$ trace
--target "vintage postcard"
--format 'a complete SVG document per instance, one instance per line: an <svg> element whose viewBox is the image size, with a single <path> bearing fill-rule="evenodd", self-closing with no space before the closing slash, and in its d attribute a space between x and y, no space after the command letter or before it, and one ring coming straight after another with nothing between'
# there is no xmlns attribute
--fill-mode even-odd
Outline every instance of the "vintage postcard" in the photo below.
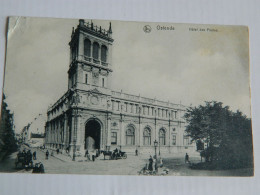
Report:
<svg viewBox="0 0 260 195"><path fill-rule="evenodd" d="M10 17L8 21L7 44L0 132L0 172L108 175L203 176L254 176L251 117L249 65L249 34L247 26L234 26L135 22L111 21L84 19L61 19L18 17Z"/></svg>

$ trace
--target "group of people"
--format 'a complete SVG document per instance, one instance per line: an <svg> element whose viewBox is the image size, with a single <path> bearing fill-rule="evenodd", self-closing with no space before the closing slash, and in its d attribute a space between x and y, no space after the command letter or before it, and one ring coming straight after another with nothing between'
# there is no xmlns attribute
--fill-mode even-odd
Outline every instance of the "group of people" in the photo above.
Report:
<svg viewBox="0 0 260 195"><path fill-rule="evenodd" d="M115 157L120 157L122 153L120 149L118 151L117 147L115 150L113 150L112 156Z"/></svg>
<svg viewBox="0 0 260 195"><path fill-rule="evenodd" d="M97 156L98 157L100 153L100 151L99 150L95 150L90 152L87 150L86 149L85 156L87 159L87 160L91 161L92 160L94 162Z"/></svg>
<svg viewBox="0 0 260 195"><path fill-rule="evenodd" d="M158 169L159 167L163 167L163 160L160 155L158 159L156 155L155 154L152 158L151 154L150 157L148 161L149 161L148 164L145 165L140 172L142 174L154 174L158 173ZM188 153L186 153L184 159L185 164L188 163L190 163L190 161Z"/></svg>
<svg viewBox="0 0 260 195"><path fill-rule="evenodd" d="M33 161L31 160L36 160L36 152L35 150L32 154L31 150L27 150L27 152L25 148L23 151L19 151L17 155L18 159L23 159L25 165L27 165Z"/></svg>
<svg viewBox="0 0 260 195"><path fill-rule="evenodd" d="M47 161L49 157L49 153L48 149L45 153L45 158ZM59 150L61 149L56 149L56 151L57 155L61 153L61 154L63 153ZM54 156L54 152L55 151L51 150L51 156Z"/></svg>
<svg viewBox="0 0 260 195"><path fill-rule="evenodd" d="M163 167L163 158L162 160L161 155L158 159L156 155L153 156L153 157L150 155L148 166L148 168L146 163L145 169L150 171L153 172L157 173L158 171L158 167Z"/></svg>

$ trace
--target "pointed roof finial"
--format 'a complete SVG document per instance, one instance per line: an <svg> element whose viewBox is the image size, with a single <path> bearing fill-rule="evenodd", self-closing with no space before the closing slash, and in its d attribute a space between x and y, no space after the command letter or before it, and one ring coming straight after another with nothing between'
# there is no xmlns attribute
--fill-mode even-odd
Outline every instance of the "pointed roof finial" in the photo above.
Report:
<svg viewBox="0 0 260 195"><path fill-rule="evenodd" d="M110 21L109 30L108 32L111 34L112 34L112 30L111 23Z"/></svg>
<svg viewBox="0 0 260 195"><path fill-rule="evenodd" d="M84 19L79 19L79 24L80 26L84 26Z"/></svg>

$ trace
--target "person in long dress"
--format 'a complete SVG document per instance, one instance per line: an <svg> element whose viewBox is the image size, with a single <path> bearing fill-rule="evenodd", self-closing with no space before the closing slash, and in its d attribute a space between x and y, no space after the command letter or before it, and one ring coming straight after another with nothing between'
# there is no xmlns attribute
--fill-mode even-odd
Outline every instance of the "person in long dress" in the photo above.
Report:
<svg viewBox="0 0 260 195"><path fill-rule="evenodd" d="M149 171L153 171L153 160L152 156L150 156L149 161L148 169Z"/></svg>

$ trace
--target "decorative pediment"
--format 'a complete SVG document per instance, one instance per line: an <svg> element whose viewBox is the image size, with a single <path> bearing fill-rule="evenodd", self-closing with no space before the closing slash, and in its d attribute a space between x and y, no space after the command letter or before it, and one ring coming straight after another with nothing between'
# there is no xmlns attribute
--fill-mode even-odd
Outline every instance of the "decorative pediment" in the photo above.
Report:
<svg viewBox="0 0 260 195"><path fill-rule="evenodd" d="M88 91L91 93L100 93L100 92L97 88L93 88L95 89Z"/></svg>

